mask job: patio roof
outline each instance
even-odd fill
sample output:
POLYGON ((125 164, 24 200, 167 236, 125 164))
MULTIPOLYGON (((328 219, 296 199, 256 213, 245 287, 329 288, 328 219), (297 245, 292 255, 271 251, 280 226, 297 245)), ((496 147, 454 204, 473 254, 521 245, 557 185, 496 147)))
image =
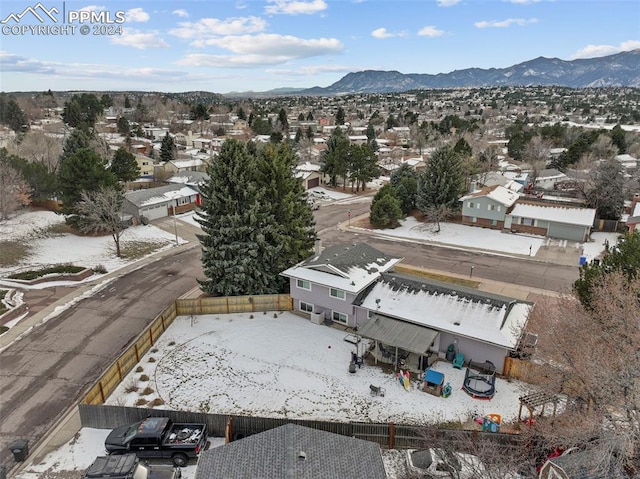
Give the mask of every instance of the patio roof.
POLYGON ((421 355, 425 355, 438 335, 438 331, 422 326, 398 320, 385 316, 375 314, 374 317, 358 330, 358 334, 363 337, 375 340, 391 346, 395 346, 409 352, 411 352, 421 355))

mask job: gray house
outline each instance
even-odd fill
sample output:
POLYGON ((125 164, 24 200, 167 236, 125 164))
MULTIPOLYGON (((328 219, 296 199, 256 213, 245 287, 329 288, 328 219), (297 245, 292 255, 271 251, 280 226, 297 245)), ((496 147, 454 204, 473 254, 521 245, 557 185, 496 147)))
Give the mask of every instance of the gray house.
POLYGON ((215 478, 234 479, 318 479, 338 478, 361 479, 387 479, 380 448, 376 443, 292 424, 287 424, 201 453, 198 462, 195 479, 211 479, 215 478))
POLYGON ((290 294, 293 301, 294 309, 318 323, 329 320, 352 327, 356 325, 354 313, 353 302, 358 294, 378 279, 381 273, 389 270, 402 259, 386 255, 364 243, 344 244, 331 246, 320 252, 318 247, 314 256, 280 273, 290 279, 290 294))
POLYGON ((139 220, 142 215, 150 220, 166 217, 174 213, 182 213, 194 209, 196 205, 200 203, 200 196, 198 192, 190 187, 179 184, 174 184, 153 188, 127 192, 124 196, 123 208, 124 212, 131 215, 139 220))
POLYGON ((444 358, 450 345, 468 361, 480 362, 491 361, 499 374, 503 371, 505 359, 511 351, 515 351, 534 304, 465 287, 399 273, 385 273, 354 301, 359 335, 376 341, 374 356, 386 351, 403 359, 409 369, 419 371, 439 357, 444 358))
POLYGON ((506 217, 504 227, 515 232, 527 233, 580 242, 588 241, 595 219, 596 209, 563 206, 534 204, 523 202, 518 202, 506 217))
POLYGON ((519 194, 503 186, 496 185, 489 187, 485 187, 477 191, 475 191, 459 199, 462 204, 462 223, 465 224, 501 229, 504 227, 505 217, 508 210, 519 198, 519 194))

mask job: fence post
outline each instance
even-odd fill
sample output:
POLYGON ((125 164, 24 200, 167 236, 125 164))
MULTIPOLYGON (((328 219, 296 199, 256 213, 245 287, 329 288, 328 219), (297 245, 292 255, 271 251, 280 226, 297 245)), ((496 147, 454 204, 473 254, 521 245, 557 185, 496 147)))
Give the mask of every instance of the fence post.
MULTIPOLYGON (((152 331, 152 327, 150 327, 149 330, 150 344, 153 345, 154 345, 154 340, 152 331)), ((153 326, 153 322, 152 325, 150 326, 153 326)))
POLYGON ((101 400, 102 405, 105 401, 105 395, 103 389, 102 381, 101 381, 97 384, 99 384, 99 387, 101 399, 101 400))
POLYGON ((120 359, 118 359, 116 363, 118 372, 119 380, 119 382, 122 382, 123 376, 122 378, 122 373, 120 363, 120 359))
POLYGON ((388 445, 389 449, 394 449, 395 441, 395 426, 393 422, 389 422, 389 441, 388 445))
POLYGON ((138 346, 137 341, 134 345, 136 359, 136 363, 138 363, 140 360, 138 348, 138 346))

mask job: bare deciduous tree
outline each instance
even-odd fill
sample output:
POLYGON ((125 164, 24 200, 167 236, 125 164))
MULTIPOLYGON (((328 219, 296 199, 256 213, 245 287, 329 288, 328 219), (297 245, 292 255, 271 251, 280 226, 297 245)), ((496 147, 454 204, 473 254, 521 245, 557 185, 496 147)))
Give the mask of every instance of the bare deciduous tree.
POLYGON ((78 224, 82 232, 89 233, 107 233, 111 235, 114 241, 116 249, 116 255, 121 258, 121 246, 120 242, 121 236, 127 226, 123 221, 123 194, 116 188, 103 188, 93 192, 82 191, 81 196, 81 201, 77 203, 76 207, 78 214, 82 217, 78 224))
POLYGON ((550 394, 562 394, 568 397, 566 410, 559 416, 536 422, 534 433, 544 438, 546 444, 563 448, 576 447, 588 449, 597 460, 594 467, 607 471, 619 465, 636 474, 640 472, 640 277, 630 281, 621 273, 612 273, 605 276, 600 284, 592 290, 592 310, 586 310, 575 297, 545 298, 537 304, 531 318, 532 329, 539 334, 537 355, 544 368, 539 378, 539 385, 550 394))
POLYGON ((39 162, 46 166, 48 173, 55 173, 57 168, 58 160, 63 151, 63 143, 61 139, 57 137, 48 135, 41 130, 35 130, 31 129, 22 138, 20 142, 8 145, 9 152, 26 159, 31 162, 39 162))
POLYGON ((10 215, 16 211, 21 207, 29 204, 29 192, 28 187, 20 172, 10 165, 8 161, 4 159, 0 159, 0 220, 3 221, 9 219, 10 215))

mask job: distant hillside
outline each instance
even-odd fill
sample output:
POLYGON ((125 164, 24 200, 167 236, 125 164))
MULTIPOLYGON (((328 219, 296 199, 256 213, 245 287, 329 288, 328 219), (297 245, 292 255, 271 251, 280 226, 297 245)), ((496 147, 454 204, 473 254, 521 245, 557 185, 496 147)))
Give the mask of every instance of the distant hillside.
POLYGON ((351 93, 374 93, 401 92, 418 89, 480 87, 556 85, 577 88, 615 86, 623 86, 640 87, 640 49, 603 57, 568 61, 552 58, 539 57, 510 67, 499 69, 494 68, 488 69, 472 68, 437 74, 405 74, 395 71, 376 71, 370 70, 348 74, 327 88, 315 87, 297 92, 303 95, 331 95, 351 93))

